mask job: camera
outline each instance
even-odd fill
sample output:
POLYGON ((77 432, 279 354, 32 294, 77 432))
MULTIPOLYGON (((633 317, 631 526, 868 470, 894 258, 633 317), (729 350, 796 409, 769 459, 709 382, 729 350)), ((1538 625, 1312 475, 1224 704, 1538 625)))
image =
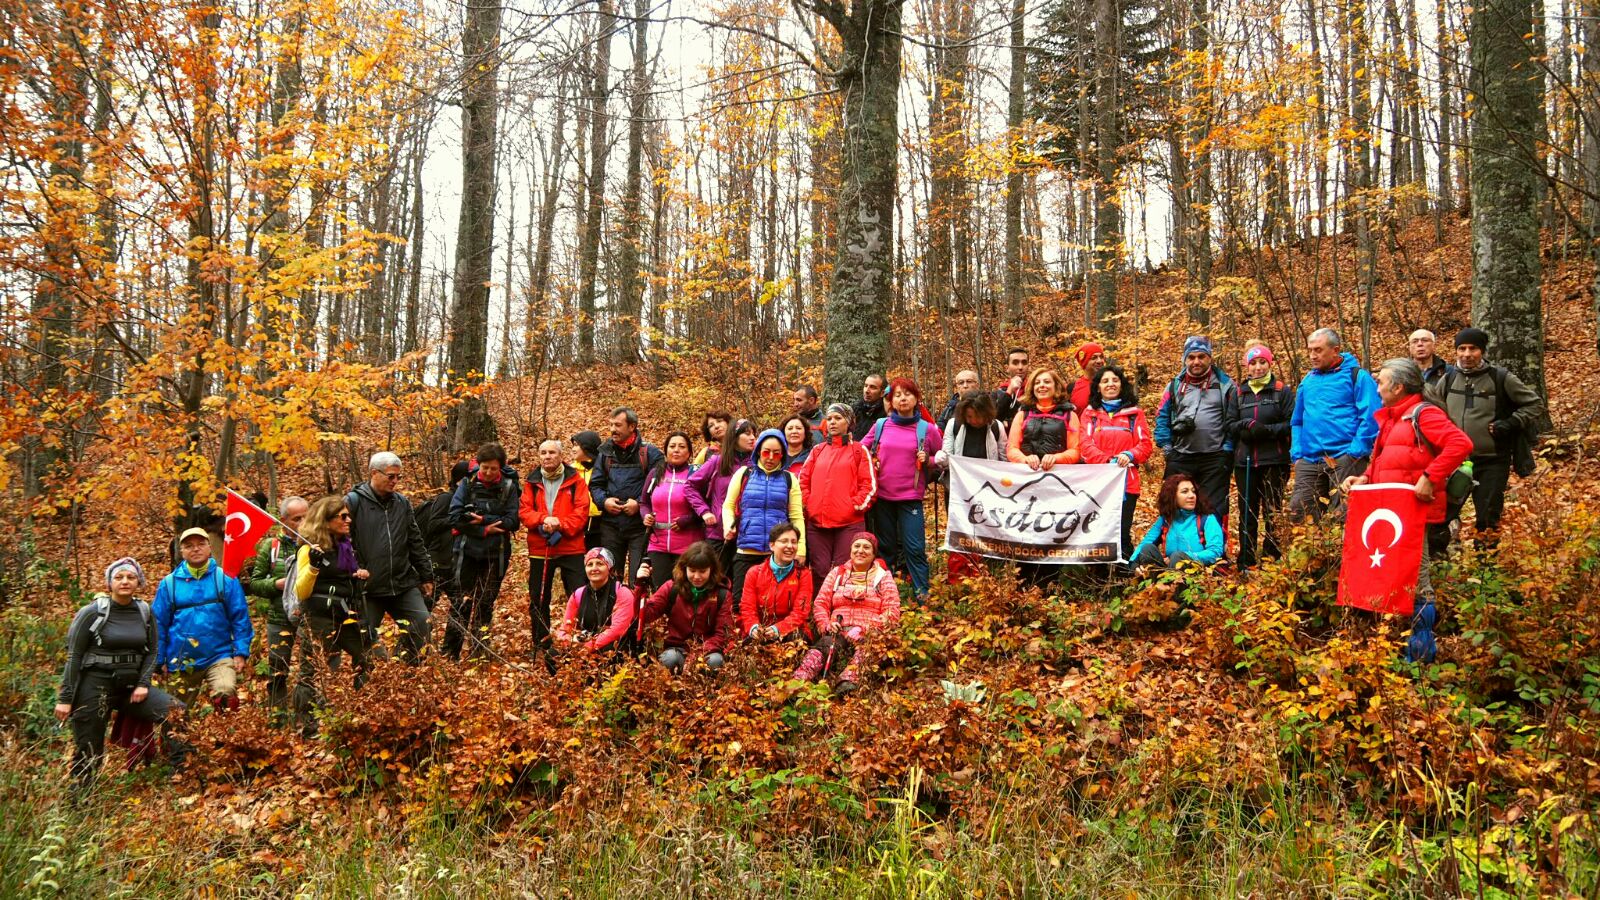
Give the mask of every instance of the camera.
POLYGON ((1194 432, 1196 428, 1196 420, 1193 413, 1188 413, 1174 419, 1171 424, 1170 430, 1173 435, 1182 436, 1190 434, 1194 432))

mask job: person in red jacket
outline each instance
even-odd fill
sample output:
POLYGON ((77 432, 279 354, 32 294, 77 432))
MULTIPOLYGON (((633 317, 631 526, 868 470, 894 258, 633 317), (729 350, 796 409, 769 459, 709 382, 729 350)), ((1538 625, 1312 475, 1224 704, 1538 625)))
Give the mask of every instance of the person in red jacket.
POLYGON ((1148 460, 1153 451, 1153 439, 1145 416, 1139 407, 1134 385, 1117 366, 1103 366, 1089 397, 1089 405, 1080 418, 1080 451, 1083 462, 1090 464, 1116 464, 1126 472, 1125 492, 1122 515, 1122 555, 1124 560, 1131 560, 1133 516, 1141 490, 1139 467, 1148 460))
POLYGON ((634 592, 613 576, 614 561, 609 550, 595 547, 584 554, 584 570, 587 583, 569 593, 564 617, 556 636, 558 640, 575 643, 590 653, 610 649, 626 653, 637 652, 635 637, 632 627, 637 608, 634 592))
POLYGON ((786 640, 797 634, 809 638, 813 580, 811 570, 796 561, 799 546, 797 529, 786 521, 772 527, 769 538, 773 553, 764 564, 747 571, 739 612, 739 632, 747 639, 765 642, 786 640))
POLYGON ((899 593, 893 575, 878 558, 878 541, 871 533, 862 533, 851 546, 850 559, 828 574, 813 605, 813 623, 822 635, 807 653, 793 675, 797 680, 810 681, 835 671, 848 660, 835 688, 836 694, 848 694, 857 688, 861 671, 870 667, 872 657, 868 642, 872 636, 894 626, 900 619, 899 593))
POLYGON ((529 598, 530 628, 533 651, 544 655, 546 666, 553 671, 550 638, 551 591, 556 573, 560 573, 564 593, 570 595, 585 582, 582 560, 586 546, 585 533, 589 523, 590 497, 585 477, 575 467, 563 463, 563 443, 554 439, 541 442, 538 451, 540 466, 524 483, 519 508, 519 518, 527 533, 529 556, 529 598))
POLYGON ((1074 351, 1074 358, 1083 374, 1073 382, 1070 394, 1071 401, 1080 414, 1089 407, 1099 372, 1107 366, 1108 362, 1104 347, 1099 343, 1092 341, 1085 343, 1074 351))
POLYGON ((637 624, 641 627, 663 617, 667 620, 666 648, 659 658, 660 663, 675 675, 682 671, 693 648, 691 644, 698 641, 707 668, 714 672, 725 663, 724 651, 733 625, 733 610, 728 583, 723 579, 718 551, 708 542, 702 541, 693 545, 678 558, 672 578, 655 591, 640 613, 637 624))
POLYGON ((807 522, 807 545, 813 585, 818 586, 832 568, 845 561, 854 538, 865 530, 865 518, 876 497, 877 489, 876 471, 869 451, 852 437, 853 411, 844 403, 834 403, 828 407, 824 419, 827 438, 813 449, 799 476, 807 522))
MULTIPOLYGON (((1453 422, 1447 412, 1423 399, 1424 382, 1421 367, 1409 358, 1395 358, 1384 363, 1377 376, 1378 392, 1383 405, 1375 414, 1379 428, 1370 464, 1363 475, 1346 478, 1341 487, 1346 493, 1356 485, 1370 483, 1414 484, 1417 500, 1428 505, 1427 524, 1436 525, 1445 521, 1447 503, 1446 486, 1452 474, 1472 455, 1473 440, 1453 422)), ((1414 606, 1412 633, 1406 648, 1406 658, 1414 662, 1431 662, 1436 652, 1432 629, 1437 619, 1427 553, 1422 554, 1414 606)))

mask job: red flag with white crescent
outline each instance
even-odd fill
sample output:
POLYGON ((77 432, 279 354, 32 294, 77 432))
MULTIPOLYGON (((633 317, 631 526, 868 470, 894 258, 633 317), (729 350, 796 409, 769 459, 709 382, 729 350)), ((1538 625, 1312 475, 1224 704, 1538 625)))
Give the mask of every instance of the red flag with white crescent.
POLYGON ((1419 570, 1425 550, 1426 506, 1418 501, 1410 484, 1370 484, 1357 486, 1350 492, 1346 509, 1343 555, 1337 604, 1397 615, 1412 616, 1419 570))
POLYGON ((230 488, 227 492, 223 558, 220 565, 226 575, 237 577, 248 559, 253 555, 260 540, 268 535, 276 519, 230 488))

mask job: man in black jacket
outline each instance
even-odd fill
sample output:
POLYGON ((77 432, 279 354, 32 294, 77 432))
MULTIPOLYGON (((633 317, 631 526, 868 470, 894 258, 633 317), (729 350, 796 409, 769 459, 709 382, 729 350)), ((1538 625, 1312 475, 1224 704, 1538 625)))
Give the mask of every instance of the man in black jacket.
POLYGON ((646 475, 665 459, 659 449, 645 442, 638 432, 638 416, 632 408, 618 407, 611 414, 611 438, 601 445, 590 481, 591 500, 601 509, 601 546, 610 551, 626 582, 631 586, 643 558, 649 535, 640 511, 646 475))
POLYGON ((459 658, 465 637, 472 636, 471 656, 481 656, 488 646, 494 608, 510 558, 510 535, 519 528, 520 481, 515 471, 506 466, 506 451, 497 443, 485 443, 476 454, 477 468, 473 475, 459 483, 451 502, 449 520, 457 536, 455 543, 455 579, 460 588, 460 596, 453 602, 442 650, 453 659, 459 658))
POLYGON ((852 437, 858 441, 864 438, 878 420, 886 417, 888 413, 884 398, 886 383, 884 376, 877 374, 870 374, 865 377, 863 385, 863 399, 854 403, 852 408, 854 415, 852 430, 852 437))
POLYGON ((358 486, 346 496, 346 505, 353 519, 351 534, 359 559, 371 574, 364 586, 366 627, 369 644, 377 643, 377 631, 387 613, 401 629, 400 654, 409 663, 416 663, 428 639, 431 618, 423 594, 433 590, 433 565, 410 502, 397 491, 403 474, 401 460, 393 452, 374 453, 369 463, 369 481, 358 486))

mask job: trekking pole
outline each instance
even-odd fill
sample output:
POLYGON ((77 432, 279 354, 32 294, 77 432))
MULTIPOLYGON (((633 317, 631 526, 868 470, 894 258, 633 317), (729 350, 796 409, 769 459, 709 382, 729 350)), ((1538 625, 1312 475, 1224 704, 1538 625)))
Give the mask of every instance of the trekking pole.
POLYGON ((829 644, 829 650, 822 668, 822 673, 824 676, 831 673, 831 663, 839 641, 843 636, 843 615, 841 613, 836 616, 835 623, 840 626, 840 630, 835 636, 835 640, 829 644))

